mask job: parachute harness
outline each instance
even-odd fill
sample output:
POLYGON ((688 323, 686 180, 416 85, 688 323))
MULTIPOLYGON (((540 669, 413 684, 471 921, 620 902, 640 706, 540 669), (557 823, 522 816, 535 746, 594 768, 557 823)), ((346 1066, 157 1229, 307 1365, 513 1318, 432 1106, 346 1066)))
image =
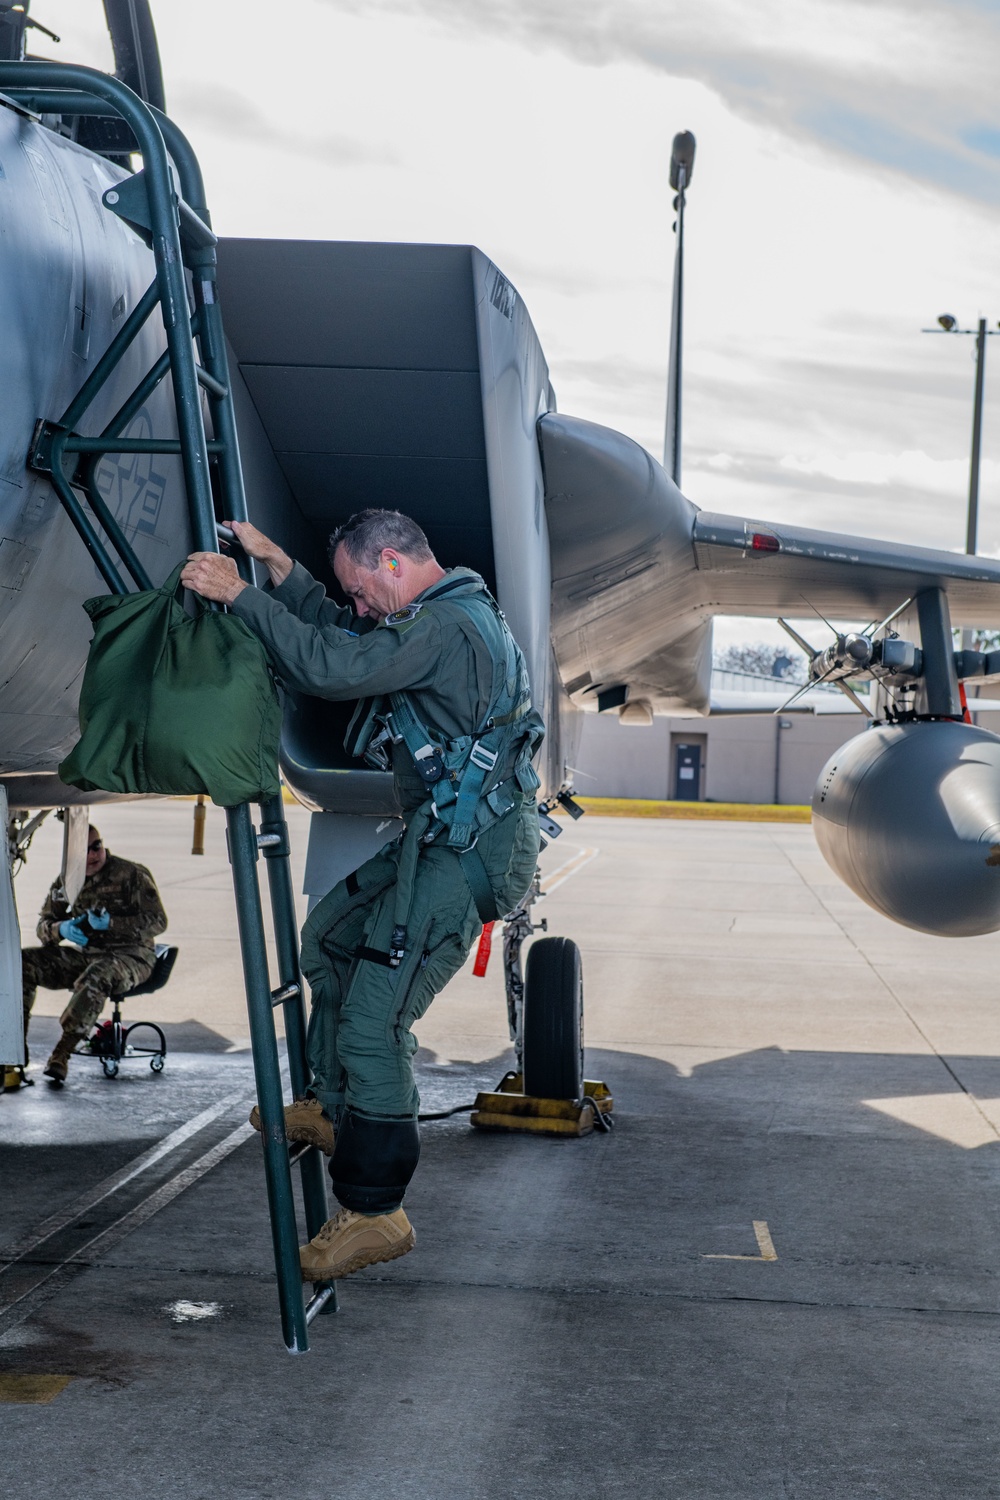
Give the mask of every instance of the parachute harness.
POLYGON ((533 795, 540 783, 530 761, 545 732, 539 715, 532 709, 525 661, 495 600, 483 586, 467 596, 451 593, 468 579, 446 580, 421 601, 387 617, 388 626, 411 619, 423 606, 448 594, 447 609, 472 646, 485 642, 494 667, 489 708, 476 733, 451 739, 432 736, 417 714, 409 693, 396 692, 373 703, 358 733, 350 736, 355 746, 374 730, 361 752, 369 763, 387 770, 389 743, 403 743, 429 796, 410 817, 402 839, 394 909, 394 925, 389 948, 389 967, 398 968, 405 954, 407 921, 420 849, 446 835, 445 844, 457 853, 481 920, 485 923, 500 918, 488 872, 475 846, 481 834, 513 809, 519 798, 533 795))

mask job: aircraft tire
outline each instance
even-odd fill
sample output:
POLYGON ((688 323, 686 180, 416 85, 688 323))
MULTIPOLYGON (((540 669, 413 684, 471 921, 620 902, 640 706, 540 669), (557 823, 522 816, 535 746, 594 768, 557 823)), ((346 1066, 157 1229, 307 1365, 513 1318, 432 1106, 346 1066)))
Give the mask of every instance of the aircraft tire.
POLYGON ((539 1098, 579 1100, 583 1089, 583 991, 581 954, 576 944, 564 936, 538 939, 529 950, 526 962, 523 1019, 523 1084, 525 1094, 539 1098))

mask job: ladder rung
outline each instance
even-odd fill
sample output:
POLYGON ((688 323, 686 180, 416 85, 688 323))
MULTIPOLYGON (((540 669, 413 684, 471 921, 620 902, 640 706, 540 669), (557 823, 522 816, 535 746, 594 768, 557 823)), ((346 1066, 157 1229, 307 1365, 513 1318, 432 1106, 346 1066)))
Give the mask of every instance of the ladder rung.
POLYGON ((307 1324, 312 1322, 316 1315, 323 1311, 329 1302, 336 1297, 336 1282, 325 1284, 320 1284, 320 1288, 310 1300, 306 1307, 306 1318, 307 1324))
POLYGON ((272 1006, 276 1006, 295 998, 301 993, 301 988, 299 984, 292 982, 271 991, 271 996, 272 1006))
POLYGON ((227 387, 219 381, 200 365, 196 364, 195 369, 198 381, 210 394, 220 399, 225 399, 229 393, 227 387))

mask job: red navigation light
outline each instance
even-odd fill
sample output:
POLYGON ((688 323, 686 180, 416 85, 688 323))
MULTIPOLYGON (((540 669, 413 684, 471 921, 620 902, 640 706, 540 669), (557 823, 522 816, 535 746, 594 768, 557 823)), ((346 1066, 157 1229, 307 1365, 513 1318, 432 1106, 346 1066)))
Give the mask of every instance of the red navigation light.
POLYGON ((775 553, 780 551, 780 543, 777 537, 772 534, 764 532, 753 532, 751 538, 751 549, 757 552, 775 553))

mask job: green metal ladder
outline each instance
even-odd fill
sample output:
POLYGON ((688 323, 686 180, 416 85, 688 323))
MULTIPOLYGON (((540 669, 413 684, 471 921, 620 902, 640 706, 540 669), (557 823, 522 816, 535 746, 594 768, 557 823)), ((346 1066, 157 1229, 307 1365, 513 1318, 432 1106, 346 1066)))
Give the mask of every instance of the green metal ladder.
MULTIPOLYGON (((120 116, 134 133, 144 169, 104 192, 104 206, 127 222, 152 248, 156 276, 60 418, 37 423, 27 464, 47 476, 112 593, 129 593, 122 568, 141 591, 153 585, 96 485, 96 470, 105 453, 179 454, 197 550, 219 550, 209 464, 215 462, 225 517, 248 519, 217 282, 216 249, 199 164, 187 140, 169 118, 146 104, 116 78, 85 67, 45 62, 0 62, 0 91, 20 107, 40 114, 120 116), (156 307, 162 316, 168 346, 98 437, 82 436, 77 429, 88 409, 156 307), (126 438, 122 434, 169 371, 179 432, 178 439, 126 438), (215 438, 207 440, 201 393, 206 394, 215 438), (176 169, 181 197, 174 190, 168 156, 176 169), (189 301, 187 272, 192 279, 194 309, 189 301)), ((232 869, 262 1134, 264 1164, 283 1336, 290 1353, 308 1351, 308 1325, 317 1313, 337 1310, 336 1283, 318 1283, 308 1304, 303 1294, 289 1153, 273 1009, 283 1006, 291 1090, 297 1098, 309 1082, 305 1052, 306 1017, 290 866, 288 830, 280 795, 260 804, 260 831, 255 830, 249 804, 227 809, 227 838, 232 869), (266 860, 279 983, 271 990, 256 864, 260 853, 266 860)), ((324 1163, 315 1147, 294 1156, 299 1163, 307 1233, 313 1236, 328 1216, 324 1163)), ((242 556, 241 574, 253 583, 252 564, 242 556)))

